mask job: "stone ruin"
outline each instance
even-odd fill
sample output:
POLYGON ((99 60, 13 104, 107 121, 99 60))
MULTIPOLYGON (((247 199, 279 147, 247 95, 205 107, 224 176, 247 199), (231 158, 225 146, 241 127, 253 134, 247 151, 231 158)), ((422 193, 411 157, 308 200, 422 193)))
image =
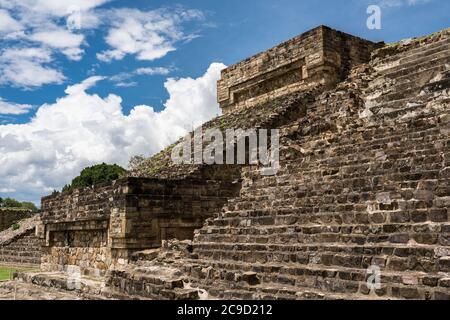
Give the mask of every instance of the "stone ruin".
POLYGON ((127 261, 134 252, 161 246, 162 240, 175 239, 192 239, 194 230, 202 227, 204 221, 212 216, 225 204, 227 199, 235 194, 233 184, 225 178, 218 177, 214 180, 204 181, 192 178, 168 181, 146 178, 125 178, 114 182, 43 198, 41 219, 43 224, 40 236, 44 241, 41 269, 49 271, 67 271, 67 266, 78 266, 82 274, 98 276, 102 275, 115 264, 127 261))
POLYGON ((222 71, 221 79, 218 83, 218 101, 224 114, 230 113, 237 109, 254 106, 272 101, 277 98, 294 92, 305 91, 320 85, 331 88, 345 79, 350 69, 354 66, 369 61, 371 52, 379 45, 329 28, 325 26, 321 26, 266 51, 249 58, 222 71))
POLYGON ((41 272, 18 274, 22 282, 65 289, 87 298, 150 299, 450 299, 450 28, 425 37, 388 45, 368 41, 322 26, 224 70, 218 85, 218 100, 224 115, 204 124, 205 128, 279 128, 281 133, 281 170, 274 176, 263 176, 256 165, 174 165, 170 160, 172 146, 144 162, 126 177, 113 183, 42 198, 41 222, 36 228, 36 234, 42 243, 41 272), (370 281, 373 270, 379 270, 380 283, 374 287, 370 281), (76 285, 72 286, 73 274, 77 274, 76 285))

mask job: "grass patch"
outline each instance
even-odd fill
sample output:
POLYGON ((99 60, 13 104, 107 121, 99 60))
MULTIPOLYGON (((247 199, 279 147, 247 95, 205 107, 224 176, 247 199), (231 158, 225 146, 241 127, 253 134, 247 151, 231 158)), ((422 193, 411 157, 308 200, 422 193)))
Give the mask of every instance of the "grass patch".
POLYGON ((0 281, 3 281, 12 280, 13 273, 16 272, 28 271, 29 269, 21 267, 14 267, 0 266, 0 281))

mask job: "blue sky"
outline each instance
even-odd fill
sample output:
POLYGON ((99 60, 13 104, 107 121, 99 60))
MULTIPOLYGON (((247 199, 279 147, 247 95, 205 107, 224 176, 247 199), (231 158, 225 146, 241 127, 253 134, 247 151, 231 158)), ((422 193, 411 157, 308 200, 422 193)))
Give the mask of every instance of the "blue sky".
POLYGON ((126 1, 122 0, 67 0, 73 6, 50 0, 0 0, 0 137, 0 197, 12 196, 24 200, 39 201, 39 197, 67 183, 84 166, 103 161, 114 162, 126 166, 128 157, 135 154, 150 155, 171 142, 191 127, 209 119, 220 112, 215 101, 215 83, 223 66, 232 64, 319 25, 323 24, 370 40, 392 42, 411 37, 428 34, 449 27, 450 2, 442 0, 356 0, 342 1, 256 0, 181 0, 177 1, 143 0, 126 1), (366 26, 366 10, 369 4, 378 4, 382 10, 382 30, 369 30, 366 26), (80 16, 81 28, 67 28, 67 21, 76 21, 80 16))

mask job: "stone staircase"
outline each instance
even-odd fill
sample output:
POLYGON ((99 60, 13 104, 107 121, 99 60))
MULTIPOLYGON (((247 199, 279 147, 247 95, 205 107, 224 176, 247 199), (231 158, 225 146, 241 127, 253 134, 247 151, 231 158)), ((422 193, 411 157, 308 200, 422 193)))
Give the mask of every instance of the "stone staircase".
POLYGON ((34 217, 18 221, 19 229, 15 230, 6 230, 0 233, 0 263, 19 265, 40 265, 41 261, 41 242, 35 234, 35 229, 39 220, 38 216, 34 216, 34 217))
POLYGON ((32 265, 40 265, 40 260, 41 254, 40 252, 41 248, 34 233, 34 230, 31 230, 21 236, 17 238, 15 242, 1 248, 0 251, 0 262, 5 262, 17 264, 32 265))
POLYGON ((243 168, 241 197, 230 200, 222 214, 199 231, 194 240, 192 257, 180 264, 192 285, 205 289, 212 295, 220 298, 259 299, 263 298, 364 299, 450 299, 450 225, 449 221, 450 189, 449 179, 450 167, 450 71, 450 36, 447 30, 417 48, 417 40, 398 49, 384 48, 376 52, 369 66, 357 70, 356 76, 332 91, 319 96, 304 116, 283 129, 284 146, 282 168, 276 177, 262 177, 255 167, 243 168), (370 290, 367 285, 371 265, 381 269, 381 289, 370 290))
POLYGON ((377 51, 371 64, 375 71, 371 82, 365 92, 366 107, 370 109, 374 114, 392 114, 395 118, 398 112, 403 113, 411 112, 413 110, 423 108, 425 103, 434 98, 443 90, 448 89, 450 78, 450 31, 446 30, 427 39, 428 43, 423 44, 419 47, 415 48, 422 41, 418 41, 404 45, 408 51, 404 52, 405 48, 397 48, 398 52, 381 59, 391 48, 384 48, 377 51))

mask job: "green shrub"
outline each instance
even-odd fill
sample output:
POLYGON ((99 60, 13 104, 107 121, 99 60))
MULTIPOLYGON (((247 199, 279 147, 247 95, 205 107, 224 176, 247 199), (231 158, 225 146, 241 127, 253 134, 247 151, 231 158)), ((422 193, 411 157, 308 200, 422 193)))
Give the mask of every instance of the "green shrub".
POLYGON ((13 231, 20 229, 20 224, 16 223, 11 226, 13 227, 11 227, 13 231))
POLYGON ((34 203, 28 202, 21 202, 11 198, 6 198, 4 199, 0 198, 0 208, 22 209, 26 210, 37 211, 38 209, 35 205, 34 203))
POLYGON ((36 211, 39 209, 34 205, 36 204, 29 202, 22 202, 21 204, 21 208, 28 209, 35 212, 36 211))
POLYGON ((101 164, 86 168, 81 171, 80 175, 72 180, 71 184, 64 186, 62 192, 70 191, 75 189, 80 188, 91 186, 96 184, 110 182, 119 178, 126 173, 125 169, 115 164, 113 165, 103 163, 101 164))
POLYGON ((2 203, 3 207, 10 208, 21 208, 21 203, 18 201, 14 199, 8 198, 4 199, 3 199, 2 203))

